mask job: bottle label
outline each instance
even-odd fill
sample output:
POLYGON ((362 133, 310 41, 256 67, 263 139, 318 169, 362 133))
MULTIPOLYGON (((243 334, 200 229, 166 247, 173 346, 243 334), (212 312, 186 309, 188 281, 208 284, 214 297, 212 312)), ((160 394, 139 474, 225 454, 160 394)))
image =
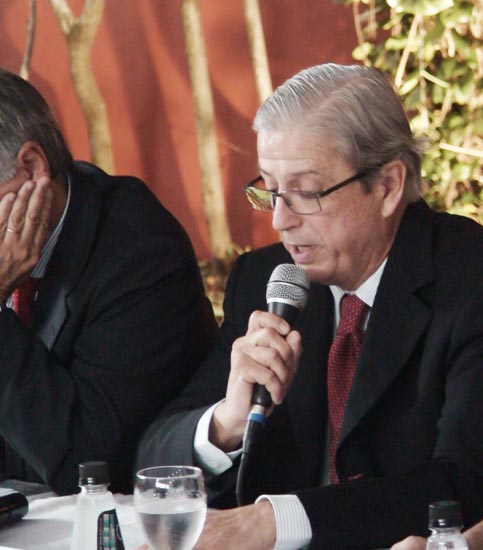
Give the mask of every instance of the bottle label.
POLYGON ((125 548, 118 520, 116 510, 115 509, 102 512, 98 517, 97 534, 97 550, 125 550, 125 548))

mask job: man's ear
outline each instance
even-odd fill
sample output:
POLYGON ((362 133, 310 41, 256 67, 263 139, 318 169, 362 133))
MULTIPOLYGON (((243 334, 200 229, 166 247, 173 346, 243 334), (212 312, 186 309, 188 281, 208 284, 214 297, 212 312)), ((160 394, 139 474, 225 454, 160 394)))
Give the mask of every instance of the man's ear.
POLYGON ((24 171, 30 180, 37 181, 39 177, 44 176, 50 177, 50 171, 46 155, 42 147, 36 141, 26 141, 17 154, 16 160, 17 172, 24 171))
POLYGON ((387 218, 393 214, 401 203, 404 194, 406 173, 407 171, 406 166, 402 160, 398 159, 388 163, 381 169, 380 178, 380 184, 382 187, 382 193, 383 197, 382 204, 382 215, 387 218))

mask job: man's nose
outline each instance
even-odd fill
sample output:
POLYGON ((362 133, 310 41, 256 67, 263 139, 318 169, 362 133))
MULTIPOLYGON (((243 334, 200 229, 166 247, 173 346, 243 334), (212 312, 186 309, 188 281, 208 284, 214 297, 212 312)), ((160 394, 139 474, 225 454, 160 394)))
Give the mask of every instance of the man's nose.
POLYGON ((272 226, 275 230, 279 232, 284 231, 298 223, 300 216, 291 211, 286 202, 284 197, 278 196, 275 200, 274 208, 272 214, 272 226))

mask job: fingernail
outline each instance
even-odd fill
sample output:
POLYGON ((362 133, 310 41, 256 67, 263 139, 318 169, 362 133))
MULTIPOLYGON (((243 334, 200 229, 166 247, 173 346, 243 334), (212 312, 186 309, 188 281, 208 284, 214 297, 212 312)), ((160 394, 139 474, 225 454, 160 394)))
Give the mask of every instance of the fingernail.
POLYGON ((280 331, 288 334, 288 333, 290 330, 290 326, 285 322, 281 322, 279 326, 280 327, 280 331))
POLYGON ((30 181, 26 181, 23 185, 23 188, 28 191, 30 191, 32 190, 34 186, 33 182, 29 180, 30 181))

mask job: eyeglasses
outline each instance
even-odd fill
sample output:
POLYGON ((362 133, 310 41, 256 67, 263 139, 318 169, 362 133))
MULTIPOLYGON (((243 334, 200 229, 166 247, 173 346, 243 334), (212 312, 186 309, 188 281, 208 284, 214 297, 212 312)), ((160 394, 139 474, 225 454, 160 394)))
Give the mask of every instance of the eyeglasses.
POLYGON ((267 212, 271 212, 274 210, 277 198, 280 197, 291 211, 297 214, 306 215, 315 214, 322 210, 320 202, 320 199, 353 182, 365 177, 380 166, 364 169, 353 176, 322 191, 316 192, 304 191, 296 189, 278 192, 262 188, 256 186, 257 183, 264 181, 262 176, 259 176, 244 186, 244 190, 247 198, 252 207, 257 210, 267 212))

